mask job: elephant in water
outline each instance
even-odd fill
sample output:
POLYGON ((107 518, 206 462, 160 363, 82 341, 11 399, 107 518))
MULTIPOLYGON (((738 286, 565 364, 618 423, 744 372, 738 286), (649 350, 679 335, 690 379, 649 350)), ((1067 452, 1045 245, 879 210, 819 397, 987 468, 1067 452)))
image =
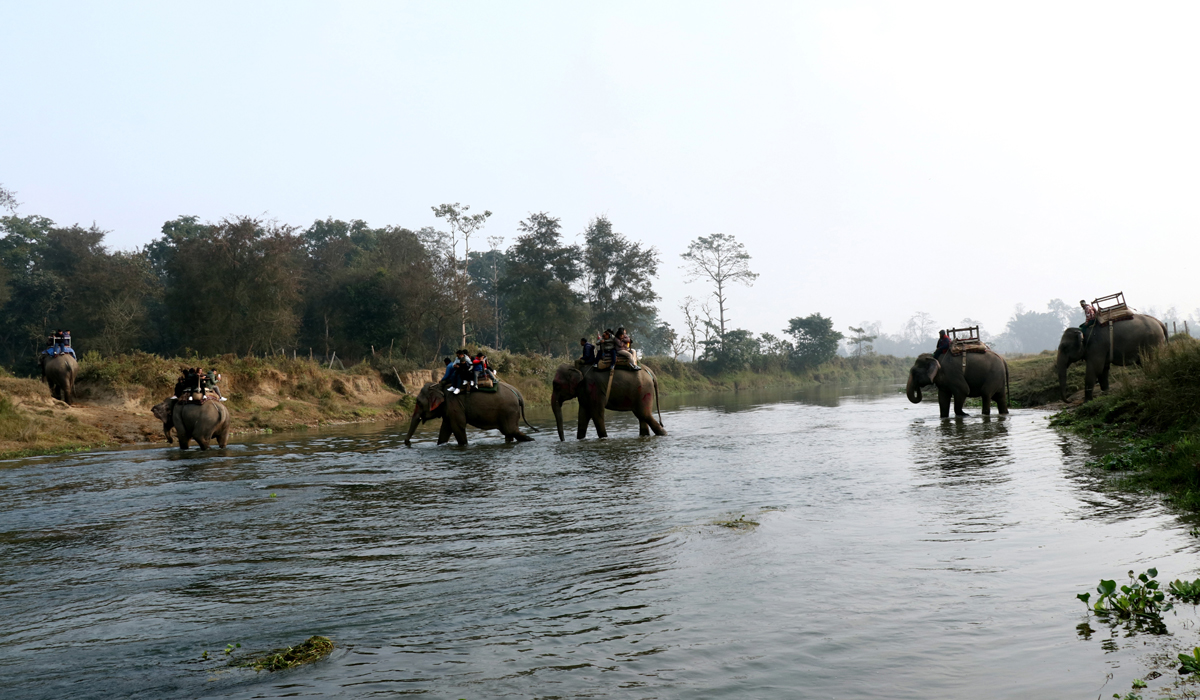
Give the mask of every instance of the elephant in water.
POLYGON ((1109 372, 1111 365, 1126 366, 1139 364, 1148 350, 1166 344, 1168 335, 1166 325, 1153 317, 1135 313, 1130 319, 1094 326, 1085 343, 1083 331, 1075 327, 1067 328, 1063 333, 1057 352, 1056 363, 1062 399, 1067 401, 1067 370, 1071 364, 1081 360, 1085 360, 1085 401, 1092 399, 1094 386, 1098 379, 1102 391, 1107 392, 1109 384, 1109 372))
POLYGON ((217 400, 210 400, 203 403, 177 402, 172 412, 173 424, 178 436, 180 450, 187 450, 190 441, 194 439, 202 451, 208 449, 211 441, 215 437, 220 448, 226 448, 231 427, 229 410, 217 400))
POLYGON ((78 371, 78 365, 74 356, 69 353, 63 353, 53 356, 42 353, 39 357, 39 364, 44 378, 47 382, 53 397, 63 401, 69 405, 74 403, 75 381, 78 371))
POLYGON ((560 440, 565 440, 562 415, 562 403, 577 398, 580 402, 577 432, 577 440, 586 437, 588 422, 594 422, 599 438, 607 437, 605 422, 605 410, 632 411, 639 421, 639 434, 646 437, 652 432, 663 437, 668 434, 659 420, 655 420, 653 410, 658 398, 657 380, 646 366, 636 371, 617 369, 611 375, 611 389, 609 389, 610 373, 589 367, 582 371, 572 365, 563 364, 558 367, 553 382, 551 401, 560 440))
POLYGON ((497 392, 472 391, 459 394, 447 394, 440 384, 427 383, 418 394, 408 433, 404 441, 406 446, 411 446, 411 438, 420 423, 436 418, 441 418, 442 422, 437 445, 447 443, 452 433, 459 445, 467 445, 466 429, 467 425, 484 430, 499 430, 505 437, 505 442, 520 441, 530 441, 534 439, 520 431, 519 422, 524 419, 524 398, 514 386, 497 381, 497 392))
POLYGON ((1007 414, 1008 370, 1005 359, 989 349, 984 352, 965 352, 957 357, 947 353, 938 358, 926 353, 919 356, 910 371, 906 389, 909 400, 918 404, 922 399, 921 387, 931 385, 937 385, 941 418, 948 418, 952 397, 956 416, 966 415, 962 408, 967 397, 982 397, 982 414, 990 415, 991 401, 995 399, 1000 414, 1007 414))

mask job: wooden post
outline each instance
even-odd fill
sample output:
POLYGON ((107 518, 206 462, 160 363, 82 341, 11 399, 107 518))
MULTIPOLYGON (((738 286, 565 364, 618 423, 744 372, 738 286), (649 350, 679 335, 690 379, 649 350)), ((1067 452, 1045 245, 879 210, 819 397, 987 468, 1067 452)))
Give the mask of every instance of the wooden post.
POLYGON ((332 354, 329 364, 328 369, 332 370, 332 367, 333 363, 336 358, 336 352, 335 350, 332 354))

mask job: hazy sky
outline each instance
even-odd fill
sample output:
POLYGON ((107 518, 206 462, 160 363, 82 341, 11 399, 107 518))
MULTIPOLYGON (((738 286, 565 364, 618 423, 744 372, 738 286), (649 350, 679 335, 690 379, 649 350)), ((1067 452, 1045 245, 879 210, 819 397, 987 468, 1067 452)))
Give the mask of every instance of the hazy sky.
POLYGON ((789 318, 821 311, 840 327, 878 319, 892 333, 916 310, 928 311, 941 326, 972 316, 998 334, 1018 302, 1041 311, 1051 297, 1073 302, 1123 289, 1134 307, 1177 305, 1184 314, 1200 306, 1195 272, 1200 172, 1200 3, 571 3, 86 3, 0 2, 0 183, 17 192, 21 212, 110 229, 109 245, 132 249, 156 237, 164 221, 187 213, 212 221, 228 215, 261 215, 302 227, 327 216, 415 228, 438 224, 429 207, 455 201, 495 212, 483 234, 514 238, 517 221, 538 210, 557 215, 572 238, 597 214, 607 215, 619 231, 657 247, 664 258, 658 285, 664 317, 679 326, 678 301, 707 290, 682 281, 679 255, 694 237, 720 231, 744 241, 761 276, 753 288, 733 291, 733 325, 777 334, 789 318))

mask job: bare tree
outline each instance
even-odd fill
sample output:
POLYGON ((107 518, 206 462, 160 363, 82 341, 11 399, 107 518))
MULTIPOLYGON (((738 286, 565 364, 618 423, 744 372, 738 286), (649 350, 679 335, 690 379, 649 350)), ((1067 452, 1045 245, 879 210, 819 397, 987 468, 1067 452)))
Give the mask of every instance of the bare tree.
POLYGON ((16 193, 3 187, 3 185, 0 185, 0 209, 6 209, 11 213, 15 214, 19 204, 15 198, 16 193))
POLYGON ((719 319, 719 334, 724 337, 726 326, 727 287, 733 284, 743 284, 750 287, 758 275, 750 270, 748 265, 750 258, 743 245, 733 236, 721 233, 716 233, 709 236, 700 236, 690 244, 687 251, 681 255, 685 262, 684 268, 688 282, 704 278, 711 281, 716 287, 713 293, 718 305, 719 319))
POLYGON ((492 287, 494 307, 495 337, 495 343, 493 347, 498 350, 501 346, 500 327, 499 298, 499 280, 498 265, 499 247, 505 240, 503 236, 490 236, 486 239, 491 247, 492 257, 492 287))
POLYGON ((481 214, 467 214, 471 206, 454 203, 431 207, 436 217, 446 219, 450 226, 448 246, 456 300, 459 306, 461 322, 461 342, 459 348, 467 346, 467 302, 469 291, 469 275, 467 269, 467 262, 469 258, 469 242, 471 235, 485 224, 487 219, 491 216, 491 212, 486 210, 481 214), (461 239, 463 246, 460 268, 457 247, 461 239))
POLYGON ((936 324, 928 312, 918 311, 908 320, 905 326, 904 332, 906 340, 913 344, 921 344, 933 338, 936 324))
POLYGON ((849 326, 849 330, 854 334, 848 339, 850 343, 855 345, 854 356, 859 357, 873 354, 874 350, 872 344, 878 336, 870 334, 864 323, 864 327, 859 327, 849 326))

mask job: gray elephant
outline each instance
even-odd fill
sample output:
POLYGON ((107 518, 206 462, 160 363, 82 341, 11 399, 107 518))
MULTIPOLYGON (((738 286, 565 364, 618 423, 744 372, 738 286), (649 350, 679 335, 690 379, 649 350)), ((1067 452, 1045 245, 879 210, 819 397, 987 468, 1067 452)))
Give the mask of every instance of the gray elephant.
POLYGON ((69 353, 63 353, 53 356, 42 353, 39 358, 39 363, 43 377, 46 381, 54 398, 61 400, 68 404, 73 404, 75 396, 75 382, 78 371, 78 365, 74 356, 69 353))
POLYGON ((1075 327, 1067 328, 1063 333, 1057 353, 1056 363, 1062 399, 1067 401, 1067 370, 1071 364, 1081 360, 1085 360, 1085 401, 1093 398, 1094 386, 1098 379, 1102 391, 1107 392, 1109 385, 1109 372, 1111 365, 1126 366, 1140 364, 1146 352, 1167 342, 1167 327, 1160 321, 1144 314, 1134 314, 1130 319, 1094 326, 1085 342, 1083 331, 1075 327))
POLYGON ((1000 414, 1007 414, 1008 374, 1007 363, 1003 357, 989 349, 984 352, 965 352, 957 356, 945 352, 939 359, 928 353, 919 355, 910 371, 905 392, 912 403, 919 403, 922 399, 922 386, 937 385, 941 418, 948 418, 952 398, 956 415, 964 416, 963 405, 968 396, 982 398, 982 414, 990 415, 991 403, 995 399, 1000 414))
POLYGON ((572 365, 563 364, 558 367, 553 382, 551 401, 560 440, 565 440, 561 406, 566 401, 578 398, 580 405, 576 439, 585 439, 589 422, 594 423, 598 437, 606 438, 605 410, 633 412, 639 421, 639 434, 647 437, 651 432, 662 437, 668 434, 661 422, 653 417, 658 398, 657 382, 652 372, 644 366, 636 371, 621 369, 612 370, 610 387, 610 371, 600 371, 591 366, 581 370, 572 365))
POLYGON ((534 440, 520 430, 519 424, 524 418, 524 398, 516 388, 503 382, 497 382, 497 392, 472 391, 460 394, 447 394, 441 385, 436 383, 426 383, 417 396, 409 430, 404 442, 406 446, 411 446, 411 438, 420 424, 435 418, 442 419, 437 445, 446 444, 453 433, 458 445, 468 445, 466 430, 467 425, 484 430, 499 430, 504 436, 506 442, 534 440))
POLYGON ((217 400, 210 400, 202 403, 177 402, 172 412, 173 424, 178 436, 180 450, 188 450, 189 442, 194 439, 202 451, 208 449, 211 442, 215 437, 220 448, 226 448, 231 426, 229 410, 217 400))
POLYGON ((174 399, 167 399, 151 408, 151 413, 162 422, 162 427, 164 436, 169 443, 173 443, 172 431, 174 430, 173 411, 174 399))

